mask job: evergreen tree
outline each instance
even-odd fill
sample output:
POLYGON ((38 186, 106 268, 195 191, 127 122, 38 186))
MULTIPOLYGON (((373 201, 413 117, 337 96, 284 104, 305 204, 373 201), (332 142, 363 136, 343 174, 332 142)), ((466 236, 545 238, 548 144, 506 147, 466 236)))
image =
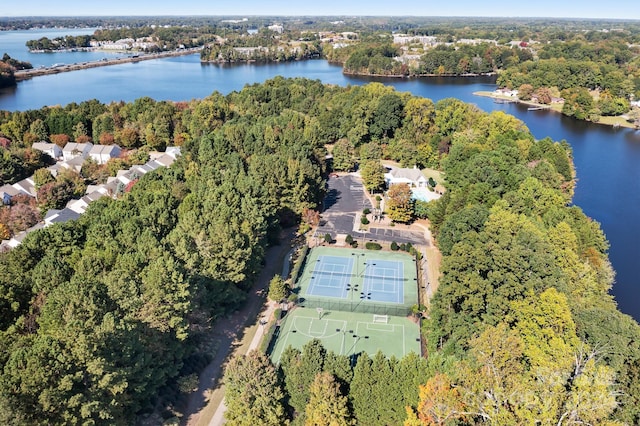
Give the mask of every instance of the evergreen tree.
POLYGON ((282 386, 275 368, 264 354, 254 351, 247 355, 234 358, 229 364, 225 370, 224 380, 225 384, 225 401, 227 408, 225 415, 228 425, 282 425, 287 423, 285 416, 282 386))
POLYGON ((347 401, 347 397, 342 394, 339 386, 332 374, 325 372, 317 373, 316 377, 310 387, 310 397, 306 409, 305 426, 345 426, 353 424, 349 411, 347 401))
POLYGON ((289 403, 298 416, 304 416, 305 409, 309 401, 309 393, 311 384, 314 380, 317 374, 323 371, 324 361, 326 352, 319 340, 313 339, 303 346, 302 351, 297 359, 291 357, 292 353, 288 355, 289 358, 283 368, 286 376, 286 388, 289 395, 289 403))

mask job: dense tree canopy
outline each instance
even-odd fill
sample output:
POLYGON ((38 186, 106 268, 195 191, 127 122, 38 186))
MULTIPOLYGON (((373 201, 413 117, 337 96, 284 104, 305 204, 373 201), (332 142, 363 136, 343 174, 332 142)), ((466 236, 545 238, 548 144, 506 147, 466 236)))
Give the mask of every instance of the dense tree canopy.
MULTIPOLYGON (((452 98, 433 103, 379 84, 341 88, 307 80, 278 78, 223 96, 219 94, 186 103, 158 102, 148 98, 107 105, 92 101, 26 112, 0 113, 4 182, 13 182, 44 166, 28 149, 37 134, 53 139, 86 140, 113 136, 115 142, 131 148, 157 149, 172 144, 182 145, 183 156, 170 168, 147 173, 121 198, 96 200, 79 220, 33 232, 16 249, 0 255, 0 345, 0 417, 6 424, 129 423, 157 408, 176 404, 156 396, 201 365, 203 335, 218 318, 238 308, 260 269, 266 247, 277 240, 281 227, 291 225, 323 199, 328 146, 354 165, 360 155, 375 160, 393 157, 409 163, 443 168, 447 193, 425 210, 444 255, 440 287, 434 297, 425 327, 430 359, 409 356, 399 360, 361 354, 357 360, 326 353, 319 345, 282 354, 286 416, 304 419, 322 410, 313 394, 321 387, 335 394, 331 412, 363 424, 398 424, 405 420, 409 405, 414 421, 436 421, 449 413, 462 422, 479 423, 493 417, 528 424, 519 401, 504 397, 505 393, 530 395, 555 410, 538 408, 537 419, 559 421, 560 417, 592 423, 613 419, 638 423, 637 379, 640 375, 640 332, 635 321, 617 311, 608 291, 614 276, 607 258, 607 243, 598 225, 570 203, 574 176, 569 145, 546 139, 536 141, 521 122, 501 112, 488 114, 452 98), (493 354, 486 349, 489 338, 500 342, 493 354), (349 414, 342 415, 345 395, 349 414), (622 397, 611 391, 616 382, 622 397)), ((0 211, 6 228, 31 220, 24 207, 13 205, 0 211)), ((61 186, 52 195, 73 193, 78 176, 63 176, 41 185, 61 186)), ((58 196, 45 201, 62 205, 58 196)))

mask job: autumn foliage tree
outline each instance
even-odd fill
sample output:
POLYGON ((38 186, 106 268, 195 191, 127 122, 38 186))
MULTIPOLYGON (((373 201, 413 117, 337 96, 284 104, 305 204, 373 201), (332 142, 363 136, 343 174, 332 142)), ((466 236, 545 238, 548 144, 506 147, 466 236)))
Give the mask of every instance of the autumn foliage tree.
POLYGON ((389 216, 393 221, 403 223, 409 222, 412 218, 413 214, 413 206, 411 198, 412 194, 409 185, 404 183, 391 185, 391 186, 387 193, 386 209, 389 216))
POLYGON ((464 410, 465 406, 458 390, 452 386, 450 378, 445 374, 437 373, 434 377, 430 378, 425 385, 420 385, 420 392, 419 396, 420 400, 416 413, 411 409, 407 407, 407 419, 405 426, 421 425, 430 426, 440 426, 457 419, 463 419, 465 415, 464 410))

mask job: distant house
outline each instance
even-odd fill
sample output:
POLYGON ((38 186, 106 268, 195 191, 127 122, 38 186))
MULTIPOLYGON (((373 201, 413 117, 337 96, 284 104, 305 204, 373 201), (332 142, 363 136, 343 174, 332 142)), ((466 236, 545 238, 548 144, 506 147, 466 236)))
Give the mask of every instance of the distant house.
POLYGON ((165 154, 155 159, 155 162, 159 163, 161 166, 165 167, 169 167, 174 163, 175 159, 175 157, 168 154, 165 154))
POLYGON ((80 173, 83 165, 86 159, 87 158, 85 158, 81 156, 77 156, 77 157, 69 159, 68 161, 63 161, 59 163, 60 167, 60 168, 64 168, 72 170, 78 173, 80 173))
POLYGON ((121 148, 117 145, 94 145, 89 153, 89 157, 93 159, 97 164, 106 164, 110 159, 114 158, 118 158, 121 152, 121 148))
POLYGON ((414 188, 426 188, 428 181, 418 168, 392 168, 389 172, 385 174, 385 181, 388 187, 395 184, 405 183, 414 188))
POLYGON ((68 208, 61 209, 63 210, 52 209, 48 211, 44 219, 45 227, 52 225, 56 223, 63 223, 68 221, 78 219, 81 214, 68 208))
POLYGON ((68 142, 63 149, 63 157, 64 161, 69 161, 75 158, 79 157, 85 159, 89 156, 89 153, 93 147, 93 144, 88 142, 86 143, 82 143, 68 142))
POLYGON ((165 154, 172 156, 174 158, 175 158, 181 155, 181 148, 178 146, 168 146, 167 148, 166 146, 165 154))
POLYGON ((35 197, 37 193, 33 179, 29 177, 13 184, 12 187, 20 192, 30 196, 35 197))
POLYGON ((63 157, 63 153, 61 148, 57 145, 52 143, 42 142, 33 143, 32 148, 36 150, 40 151, 48 155, 55 160, 59 160, 63 157))
POLYGON ((0 187, 0 204, 7 205, 9 205, 13 197, 21 193, 21 191, 15 188, 11 185, 6 184, 0 187))
POLYGON ((54 178, 58 176, 57 175, 61 167, 64 167, 60 164, 62 164, 62 162, 57 162, 57 163, 51 166, 47 167, 47 171, 48 169, 54 178))

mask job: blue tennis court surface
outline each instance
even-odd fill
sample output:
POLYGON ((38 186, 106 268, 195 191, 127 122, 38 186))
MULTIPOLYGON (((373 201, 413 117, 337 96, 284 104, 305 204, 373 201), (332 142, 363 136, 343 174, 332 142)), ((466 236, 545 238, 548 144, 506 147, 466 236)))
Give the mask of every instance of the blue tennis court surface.
POLYGON ((404 304, 404 275, 402 262, 378 259, 371 259, 359 265, 354 262, 360 259, 325 255, 318 257, 313 268, 307 295, 346 299, 363 302, 367 301, 404 304))
POLYGON ((346 298, 350 282, 353 276, 353 269, 354 259, 345 257, 329 256, 319 256, 316 262, 316 265, 312 265, 313 269, 311 277, 311 281, 307 293, 314 296, 321 296, 339 298, 346 298))
POLYGON ((367 299, 381 302, 396 303, 404 303, 404 279, 403 266, 402 262, 377 259, 372 259, 366 263, 364 270, 363 293, 367 299))

